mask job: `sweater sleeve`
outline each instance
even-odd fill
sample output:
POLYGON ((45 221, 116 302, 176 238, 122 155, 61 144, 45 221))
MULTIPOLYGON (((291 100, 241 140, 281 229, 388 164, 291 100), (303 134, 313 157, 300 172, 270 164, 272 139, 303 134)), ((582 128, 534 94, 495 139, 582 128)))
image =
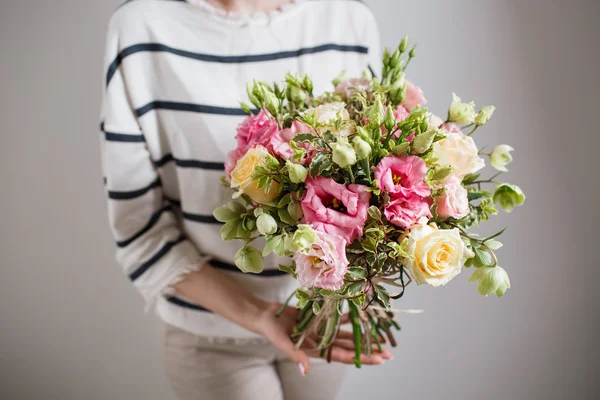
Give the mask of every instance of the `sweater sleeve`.
POLYGON ((186 237, 169 203, 163 194, 159 175, 149 152, 144 134, 139 124, 130 97, 131 92, 121 71, 114 66, 121 50, 119 33, 111 20, 107 37, 105 72, 109 70, 110 78, 105 78, 104 95, 102 110, 101 158, 108 203, 109 224, 117 245, 116 258, 126 274, 150 306, 161 295, 170 290, 170 286, 181 278, 183 274, 199 269, 206 259, 186 237))

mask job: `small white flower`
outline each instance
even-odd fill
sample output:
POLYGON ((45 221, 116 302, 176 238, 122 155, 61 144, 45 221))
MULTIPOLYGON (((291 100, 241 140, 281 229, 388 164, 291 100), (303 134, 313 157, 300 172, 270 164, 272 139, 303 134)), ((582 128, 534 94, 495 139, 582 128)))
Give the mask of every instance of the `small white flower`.
POLYGON ((450 121, 459 124, 469 124, 473 123, 477 114, 475 110, 475 102, 463 103, 460 97, 453 93, 453 101, 451 106, 449 110, 449 117, 450 121))
POLYGON ((503 144, 495 147, 492 152, 490 156, 490 162, 493 167, 498 170, 505 172, 509 170, 505 167, 513 160, 510 152, 515 150, 511 146, 503 144))

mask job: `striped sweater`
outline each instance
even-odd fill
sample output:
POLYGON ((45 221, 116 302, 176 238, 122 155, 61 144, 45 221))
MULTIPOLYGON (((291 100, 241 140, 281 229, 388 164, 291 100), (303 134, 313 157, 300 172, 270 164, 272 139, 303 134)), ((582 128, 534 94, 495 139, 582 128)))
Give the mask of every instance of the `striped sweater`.
POLYGON ((313 79, 316 93, 331 89, 331 81, 344 68, 352 76, 359 76, 367 66, 376 71, 380 68, 378 31, 372 12, 360 1, 338 0, 298 1, 272 13, 234 16, 221 13, 202 0, 139 0, 127 2, 116 11, 110 21, 107 36, 101 146, 103 170, 108 200, 109 223, 117 245, 117 259, 134 285, 165 322, 199 335, 244 338, 253 334, 173 293, 169 288, 184 274, 197 269, 207 262, 267 301, 282 301, 296 288, 294 280, 278 271, 278 264, 286 261, 271 255, 265 261, 265 271, 259 275, 243 275, 233 265, 233 256, 241 244, 221 241, 220 224, 211 216, 214 208, 225 203, 228 198, 220 182, 227 153, 235 147, 236 126, 245 118, 238 101, 245 100, 245 83, 251 80, 282 81, 287 72, 309 73, 313 79))

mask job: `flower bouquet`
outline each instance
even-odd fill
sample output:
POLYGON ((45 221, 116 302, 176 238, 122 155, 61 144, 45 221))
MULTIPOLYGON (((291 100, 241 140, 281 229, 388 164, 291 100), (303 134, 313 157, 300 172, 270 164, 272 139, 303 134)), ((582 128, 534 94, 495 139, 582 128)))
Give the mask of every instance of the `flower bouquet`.
POLYGON ((502 296, 510 286, 508 275, 498 264, 494 251, 503 245, 496 239, 502 232, 481 239, 469 229, 499 212, 494 204, 508 212, 525 201, 525 196, 519 187, 495 180, 511 160, 511 147, 502 144, 489 153, 480 152, 471 136, 492 117, 494 106, 487 106, 476 112, 475 103, 464 103, 456 94, 444 120, 423 107, 427 100, 420 88, 405 78, 405 71, 415 54, 406 37, 394 52, 384 51, 381 78, 377 79, 366 70, 362 78, 347 79, 343 73, 333 81, 334 91, 314 95, 311 77, 288 74, 284 84, 257 82, 247 85, 248 97, 257 110, 245 103, 241 105, 249 115, 237 130, 237 148, 229 154, 223 183, 233 190, 232 202, 215 210, 214 217, 224 223, 221 231, 223 240, 241 239, 244 243, 235 256, 235 264, 245 273, 260 273, 263 269, 263 258, 272 252, 290 258, 290 265, 280 265, 280 269, 298 279, 300 288, 295 292, 300 319, 291 337, 300 345, 307 337, 318 337, 317 345, 324 357, 340 328, 343 308, 348 308, 356 349, 355 364, 360 368, 361 353, 370 354, 385 338, 395 345, 391 330, 398 327, 390 302, 403 296, 406 286, 412 282, 438 287, 446 284, 460 273, 463 266, 476 268, 470 280, 477 281, 480 294, 502 296), (484 155, 499 172, 489 179, 480 178, 479 172, 485 165, 484 155), (262 237, 267 242, 261 250, 250 244, 262 237))

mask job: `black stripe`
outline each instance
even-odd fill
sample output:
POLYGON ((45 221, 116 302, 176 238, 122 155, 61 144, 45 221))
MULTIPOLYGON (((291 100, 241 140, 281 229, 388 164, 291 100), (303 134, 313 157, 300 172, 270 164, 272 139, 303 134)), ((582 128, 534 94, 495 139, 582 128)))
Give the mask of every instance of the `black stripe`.
POLYGON ((159 168, 170 162, 174 161, 176 165, 182 168, 195 168, 209 170, 224 171, 224 162, 213 162, 198 160, 185 160, 177 159, 171 154, 167 154, 159 160, 154 162, 154 165, 159 168))
POLYGON ((125 134, 109 132, 104 132, 105 134, 105 138, 107 141, 124 142, 134 143, 135 142, 145 142, 145 139, 143 135, 137 134, 125 134))
POLYGON ((160 186, 160 181, 161 180, 157 179, 147 186, 143 188, 137 190, 131 191, 108 191, 108 198, 116 200, 126 200, 131 199, 142 196, 152 189, 160 186))
POLYGON ((135 110, 137 116, 140 117, 149 112, 156 109, 161 109, 177 111, 183 111, 218 115, 239 116, 247 116, 248 114, 244 110, 240 108, 212 106, 208 105, 170 101, 153 101, 135 110))
POLYGON ((141 52, 164 52, 191 59, 208 62, 221 63, 240 63, 263 62, 296 57, 328 51, 351 52, 366 54, 368 53, 368 47, 357 45, 345 45, 330 43, 317 46, 279 52, 262 54, 248 55, 227 56, 198 53, 188 51, 174 48, 160 43, 142 43, 127 47, 118 54, 109 66, 106 76, 107 87, 124 59, 129 56, 141 52))
POLYGON ((121 241, 117 241, 117 246, 122 248, 127 246, 135 240, 150 230, 159 220, 162 214, 167 211, 171 211, 170 205, 168 205, 155 212, 151 217, 147 224, 138 232, 132 236, 128 239, 121 241))
POLYGON ((182 233, 177 240, 168 242, 153 256, 147 261, 129 275, 130 280, 134 281, 147 271, 150 267, 158 261, 166 254, 175 246, 180 243, 186 239, 182 233))
POLYGON ((181 201, 177 199, 175 199, 169 198, 163 195, 164 198, 170 203, 175 206, 179 208, 181 208, 181 201))
POLYGON ((178 306, 191 309, 197 311, 207 312, 211 313, 211 311, 204 308, 196 304, 191 303, 173 296, 165 296, 165 299, 169 302, 178 306))
POLYGON ((185 212, 182 212, 183 216, 184 219, 189 220, 196 222, 211 224, 222 224, 222 223, 218 221, 211 215, 205 215, 193 214, 185 212))
MULTIPOLYGON (((235 272, 242 272, 237 266, 230 264, 217 260, 212 259, 208 261, 211 266, 218 269, 230 271, 235 272)), ((289 273, 279 270, 264 270, 258 274, 248 274, 253 275, 266 277, 270 277, 287 275, 289 273)))

